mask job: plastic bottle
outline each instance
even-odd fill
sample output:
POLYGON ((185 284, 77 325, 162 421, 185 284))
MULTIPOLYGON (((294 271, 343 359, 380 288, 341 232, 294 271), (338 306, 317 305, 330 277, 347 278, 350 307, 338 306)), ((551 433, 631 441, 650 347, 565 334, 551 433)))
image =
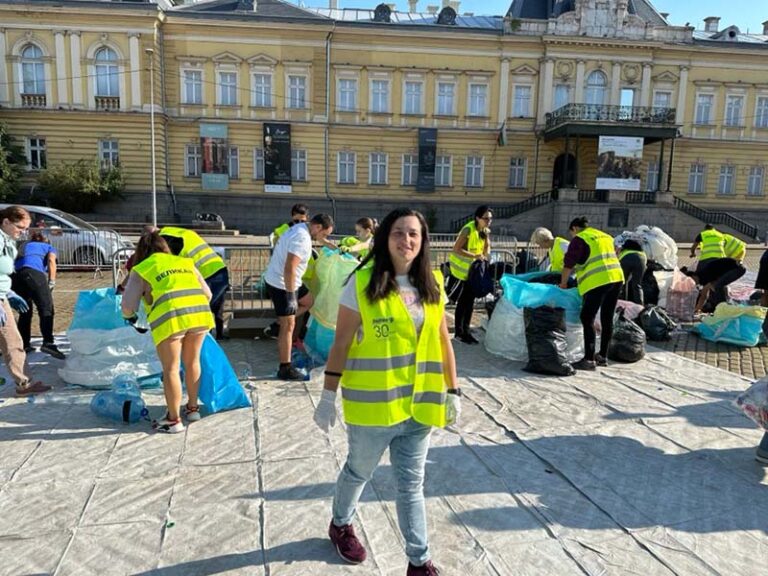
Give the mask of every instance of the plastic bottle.
POLYGON ((247 381, 251 379, 252 373, 252 369, 250 364, 244 361, 236 362, 235 369, 239 381, 247 381))
POLYGON ((148 414, 137 382, 134 376, 127 374, 120 374, 114 378, 111 389, 99 392, 93 398, 90 404, 91 410, 97 415, 126 423, 135 423, 148 414))
POLYGON ((49 392, 44 394, 30 395, 27 400, 28 403, 39 404, 86 404, 92 401, 93 395, 89 394, 67 393, 53 393, 49 392))

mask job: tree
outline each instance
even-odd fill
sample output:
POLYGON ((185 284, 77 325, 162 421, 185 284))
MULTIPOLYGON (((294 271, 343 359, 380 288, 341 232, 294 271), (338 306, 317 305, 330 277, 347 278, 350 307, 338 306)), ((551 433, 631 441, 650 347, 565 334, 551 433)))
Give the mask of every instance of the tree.
POLYGON ((0 201, 7 202, 13 200, 18 192, 19 183, 22 173, 22 166, 26 165, 27 161, 22 147, 16 144, 13 138, 8 132, 5 124, 0 123, 0 201))
POLYGON ((72 212, 90 212, 98 202, 122 198, 124 189, 124 179, 122 169, 118 166, 111 166, 105 169, 101 169, 96 161, 87 159, 80 159, 73 162, 61 162, 42 172, 38 180, 39 184, 48 195, 52 206, 72 212))

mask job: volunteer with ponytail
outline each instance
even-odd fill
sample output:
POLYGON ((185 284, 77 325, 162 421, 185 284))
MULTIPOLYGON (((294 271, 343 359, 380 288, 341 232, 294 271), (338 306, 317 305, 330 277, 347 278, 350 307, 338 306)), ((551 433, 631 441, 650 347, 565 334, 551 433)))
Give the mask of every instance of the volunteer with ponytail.
POLYGON ((200 354, 205 336, 214 325, 214 319, 209 306, 211 291, 192 259, 173 255, 168 245, 157 231, 142 236, 137 245, 135 263, 131 271, 122 300, 122 313, 128 322, 135 325, 140 301, 144 300, 154 343, 163 369, 163 384, 167 408, 166 415, 152 424, 156 431, 170 433, 178 433, 184 430, 180 412, 182 397, 179 364, 183 364, 188 400, 184 412, 189 423, 200 419, 198 402, 199 382, 201 373, 200 354))
POLYGON ((406 574, 433 576, 439 573, 430 559, 423 488, 425 463, 432 429, 457 422, 460 412, 460 391, 457 385, 455 360, 444 312, 445 297, 441 275, 431 269, 427 223, 419 212, 404 208, 389 213, 375 234, 372 250, 350 279, 341 298, 335 340, 329 355, 321 398, 313 419, 326 432, 336 421, 335 401, 339 384, 349 447, 347 459, 337 481, 329 535, 340 556, 349 563, 363 563, 367 554, 352 525, 360 495, 388 447, 397 485, 396 508, 409 562, 406 574))
POLYGON ((343 239, 339 244, 339 250, 343 253, 350 253, 361 259, 365 258, 369 252, 375 230, 375 222, 372 218, 364 217, 357 220, 355 227, 355 236, 347 237, 343 239))

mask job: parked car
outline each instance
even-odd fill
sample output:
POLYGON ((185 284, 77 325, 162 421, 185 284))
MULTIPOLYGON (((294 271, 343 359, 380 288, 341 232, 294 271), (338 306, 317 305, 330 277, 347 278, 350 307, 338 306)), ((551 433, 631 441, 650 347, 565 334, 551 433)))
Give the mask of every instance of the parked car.
MULTIPOLYGON (((101 266, 110 264, 116 252, 122 259, 127 258, 133 248, 133 243, 125 239, 117 232, 98 228, 76 216, 54 208, 40 206, 22 205, 31 215, 30 231, 40 230, 57 252, 57 263, 62 266, 101 266)), ((10 204, 0 204, 1 210, 10 204)))

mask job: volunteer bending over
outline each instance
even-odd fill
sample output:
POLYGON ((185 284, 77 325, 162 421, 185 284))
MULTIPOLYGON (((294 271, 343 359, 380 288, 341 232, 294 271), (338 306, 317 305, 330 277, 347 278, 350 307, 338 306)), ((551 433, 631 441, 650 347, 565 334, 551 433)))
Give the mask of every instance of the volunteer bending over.
POLYGON ((441 275, 431 270, 427 224, 420 212, 403 208, 391 212, 376 231, 372 251, 350 279, 341 298, 335 340, 329 356, 321 398, 313 419, 325 432, 336 423, 335 401, 339 384, 349 447, 347 459, 337 481, 329 535, 340 556, 349 563, 363 563, 367 554, 352 525, 360 495, 388 447, 397 483, 396 505, 400 529, 406 544, 409 576, 439 574, 430 559, 423 488, 425 463, 432 429, 456 422, 460 413, 460 391, 457 385, 455 360, 444 312, 445 297, 441 275), (374 266, 365 266, 371 258, 374 266))

